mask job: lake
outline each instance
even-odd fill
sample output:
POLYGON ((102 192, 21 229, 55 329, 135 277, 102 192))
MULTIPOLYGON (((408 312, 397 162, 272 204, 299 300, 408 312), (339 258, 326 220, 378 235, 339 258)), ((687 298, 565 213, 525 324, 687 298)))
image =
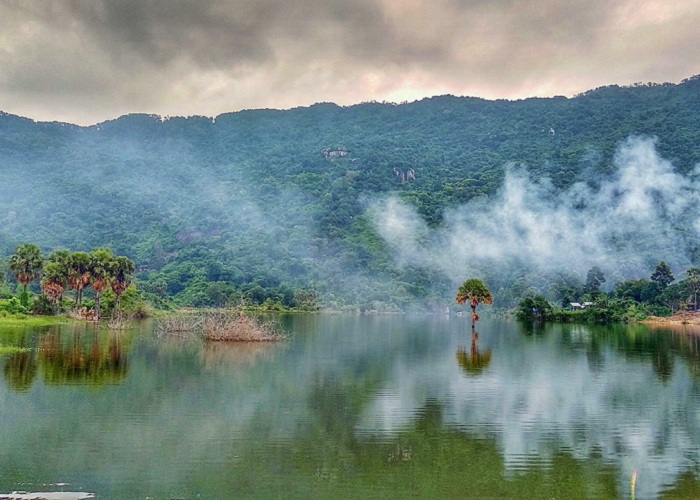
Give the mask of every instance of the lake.
POLYGON ((274 319, 294 337, 284 343, 244 345, 205 344, 197 339, 159 338, 148 321, 118 333, 85 325, 38 328, 0 327, 0 345, 30 348, 0 355, 0 491, 86 491, 106 499, 225 498, 629 498, 633 472, 637 470, 636 498, 700 498, 700 343, 696 336, 642 326, 526 325, 514 321, 481 319, 474 340, 466 318, 436 315, 283 315, 274 319))

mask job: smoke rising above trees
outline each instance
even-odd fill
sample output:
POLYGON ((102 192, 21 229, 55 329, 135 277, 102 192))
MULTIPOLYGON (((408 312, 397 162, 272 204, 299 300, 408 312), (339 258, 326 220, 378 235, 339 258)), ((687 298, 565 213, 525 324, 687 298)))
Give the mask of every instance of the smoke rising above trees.
POLYGON ((608 272, 627 277, 647 276, 662 257, 675 269, 685 268, 697 258, 700 218, 696 209, 700 202, 700 179, 695 171, 689 177, 678 173, 670 162, 659 155, 654 138, 632 136, 620 145, 614 157, 615 171, 608 177, 578 182, 563 190, 556 189, 549 178, 533 178, 526 169, 513 166, 506 170, 503 185, 492 198, 474 200, 446 212, 443 227, 430 228, 411 206, 395 197, 389 197, 374 206, 373 217, 379 232, 397 256, 397 262, 418 263, 451 275, 458 281, 466 274, 487 270, 522 268, 542 272, 560 269, 575 270, 581 275, 596 265, 608 272))

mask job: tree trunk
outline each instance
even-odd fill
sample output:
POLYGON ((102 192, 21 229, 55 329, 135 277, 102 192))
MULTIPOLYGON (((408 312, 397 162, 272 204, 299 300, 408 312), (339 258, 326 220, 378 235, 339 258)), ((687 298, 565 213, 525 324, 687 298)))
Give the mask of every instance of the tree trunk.
POLYGON ((99 322, 100 318, 100 293, 99 291, 95 291, 95 317, 97 322, 99 322))
POLYGON ((470 303, 472 310, 472 328, 474 328, 474 323, 478 321, 479 321, 479 316, 476 311, 476 307, 478 306, 478 302, 474 300, 470 301, 470 303))
POLYGON ((118 313, 119 315, 120 305, 120 295, 122 294, 115 294, 116 298, 115 297, 115 302, 113 314, 113 317, 117 317, 118 313))

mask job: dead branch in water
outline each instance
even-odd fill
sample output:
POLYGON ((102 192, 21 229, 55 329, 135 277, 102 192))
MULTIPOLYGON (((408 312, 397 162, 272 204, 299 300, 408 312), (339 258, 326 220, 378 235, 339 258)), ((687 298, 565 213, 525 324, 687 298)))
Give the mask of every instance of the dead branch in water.
POLYGON ((156 327, 156 333, 160 336, 175 336, 184 338, 194 334, 200 334, 206 341, 219 342, 274 342, 284 340, 287 336, 278 331, 274 323, 246 315, 240 308, 227 311, 188 315, 177 315, 169 316, 159 321, 156 327))
POLYGON ((214 313, 205 316, 202 328, 205 340, 209 341, 226 342, 274 342, 284 340, 285 336, 276 330, 275 325, 271 322, 262 320, 245 315, 242 311, 235 311, 232 313, 214 313))
POLYGON ((198 315, 186 315, 178 314, 174 315, 168 316, 159 320, 156 326, 156 334, 159 336, 173 336, 185 338, 190 337, 194 332, 202 330, 203 317, 198 315))
POLYGON ((118 312, 112 316, 106 326, 111 330, 122 330, 127 329, 130 325, 129 320, 130 318, 126 315, 120 312, 118 312))

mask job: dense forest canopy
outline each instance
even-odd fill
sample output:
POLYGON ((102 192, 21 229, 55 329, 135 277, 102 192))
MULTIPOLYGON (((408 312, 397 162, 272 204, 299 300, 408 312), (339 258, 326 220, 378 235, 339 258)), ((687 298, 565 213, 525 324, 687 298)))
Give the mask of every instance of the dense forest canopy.
POLYGON ((224 114, 215 118, 130 115, 89 127, 40 122, 0 113, 0 257, 7 257, 23 242, 37 243, 46 254, 60 247, 81 252, 104 246, 135 261, 138 284, 154 301, 197 306, 220 305, 243 298, 291 305, 316 301, 327 306, 378 309, 441 307, 452 302, 456 285, 471 275, 480 275, 493 291, 496 305, 512 306, 530 289, 556 298, 558 288, 573 280, 585 281, 586 271, 596 264, 608 275, 609 288, 626 278, 648 277, 662 259, 676 272, 700 264, 698 203, 700 198, 700 77, 679 83, 600 88, 572 98, 540 98, 512 101, 442 96, 405 104, 367 103, 346 107, 325 103, 285 111, 255 110, 224 114))

